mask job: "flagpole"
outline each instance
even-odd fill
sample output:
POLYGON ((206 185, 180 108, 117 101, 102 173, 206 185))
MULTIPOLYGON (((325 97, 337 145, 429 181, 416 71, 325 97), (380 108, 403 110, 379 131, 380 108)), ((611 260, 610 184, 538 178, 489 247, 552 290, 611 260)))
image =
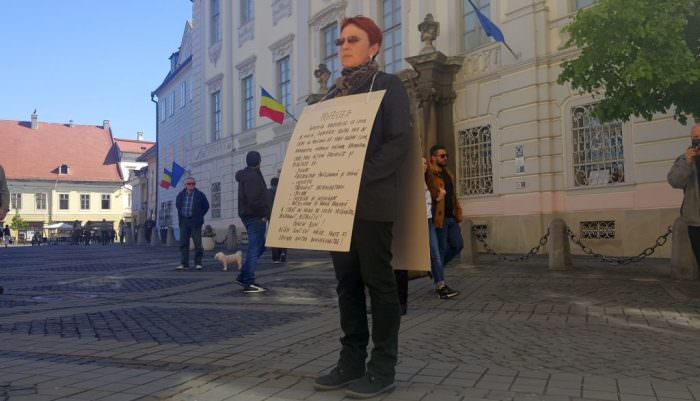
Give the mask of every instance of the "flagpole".
POLYGON ((505 46, 510 52, 514 57, 515 59, 519 59, 519 57, 505 41, 502 42, 505 46))
POLYGON ((290 117, 296 122, 298 122, 298 120, 288 111, 287 110, 285 106, 285 113, 290 117))

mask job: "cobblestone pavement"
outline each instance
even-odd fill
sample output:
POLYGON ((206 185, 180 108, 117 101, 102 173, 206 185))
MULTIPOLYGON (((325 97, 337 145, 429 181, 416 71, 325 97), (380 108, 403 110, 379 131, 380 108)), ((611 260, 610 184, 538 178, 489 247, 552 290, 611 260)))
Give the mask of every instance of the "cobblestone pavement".
MULTIPOLYGON (((326 253, 291 251, 288 264, 273 264, 266 253, 258 270, 259 282, 271 289, 266 294, 243 294, 232 282, 236 272, 223 272, 208 252, 203 271, 175 272, 179 252, 172 248, 76 246, 0 248, 0 283, 7 290, 0 298, 0 401, 42 400, 144 400, 221 401, 342 400, 343 391, 315 392, 312 386, 314 376, 333 367, 339 349, 335 281, 326 253)), ((408 314, 402 319, 397 390, 377 398, 390 401, 455 401, 459 400, 568 401, 597 400, 640 401, 700 400, 700 282, 675 282, 668 279, 668 260, 653 260, 627 267, 609 267, 578 257, 574 272, 548 272, 543 257, 513 265, 485 259, 477 268, 456 264, 447 269, 447 282, 463 293, 452 300, 437 300, 427 278, 410 281, 408 314)))

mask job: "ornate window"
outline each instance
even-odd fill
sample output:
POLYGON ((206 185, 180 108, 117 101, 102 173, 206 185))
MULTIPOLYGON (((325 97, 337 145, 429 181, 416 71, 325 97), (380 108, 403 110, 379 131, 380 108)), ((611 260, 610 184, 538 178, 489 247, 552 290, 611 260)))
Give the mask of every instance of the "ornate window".
POLYGON ((328 25, 321 30, 322 48, 321 58, 323 63, 325 63, 331 74, 330 82, 333 83, 339 76, 340 72, 339 63, 338 48, 335 43, 338 38, 338 22, 331 23, 333 24, 328 25))
POLYGON ((583 186, 598 186, 621 183, 625 182, 624 170, 623 133, 622 122, 618 121, 602 124, 593 115, 594 103, 575 107, 571 110, 572 124, 573 160, 574 185, 578 187, 583 186))
POLYGON ((615 239, 615 221, 581 221, 580 224, 580 238, 585 239, 615 239))
POLYGON ((242 79, 242 101, 243 110, 242 108, 243 116, 243 130, 248 130, 253 128, 255 123, 254 106, 253 75, 249 75, 242 79))
POLYGON ((398 73, 401 68, 402 62, 401 17, 401 2, 398 0, 383 0, 382 4, 383 16, 383 25, 384 29, 382 46, 384 58, 384 71, 388 73, 398 73))
POLYGON ((46 210, 47 208, 47 194, 45 193, 36 193, 35 196, 35 201, 36 209, 39 210, 46 210))
MULTIPOLYGON (((489 40, 483 29, 476 13, 469 0, 463 0, 463 47, 465 51, 469 51, 489 42, 489 40)), ((490 18, 491 13, 490 0, 471 0, 481 13, 490 18)))
POLYGON ((211 218, 221 218, 221 182, 216 182, 211 184, 211 218))
POLYGON ((221 39, 220 10, 220 0, 211 0, 211 36, 211 45, 218 43, 221 39))
POLYGON ((221 138, 221 124, 222 120, 221 107, 221 91, 216 91, 211 94, 212 110, 212 139, 217 140, 221 138))
POLYGON ((278 83, 279 83, 278 98, 280 102, 284 105, 287 110, 291 109, 292 104, 291 103, 292 99, 291 92, 291 81, 290 62, 290 58, 291 57, 287 56, 277 61, 278 83))
POLYGON ((89 210, 90 208, 90 195, 88 194, 81 194, 80 197, 80 206, 81 210, 89 210))
POLYGON ((18 210, 22 209, 22 194, 20 193, 11 193, 11 209, 14 209, 18 210))
POLYGON ((464 130, 458 132, 459 172, 458 180, 459 186, 459 194, 467 196, 475 196, 489 194, 493 193, 492 143, 491 132, 491 125, 485 125, 464 130))

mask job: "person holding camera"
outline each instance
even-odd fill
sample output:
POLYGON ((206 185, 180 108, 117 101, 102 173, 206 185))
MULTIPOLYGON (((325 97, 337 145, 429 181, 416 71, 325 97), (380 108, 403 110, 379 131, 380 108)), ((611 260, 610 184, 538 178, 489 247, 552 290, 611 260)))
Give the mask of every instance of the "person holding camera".
POLYGON ((684 193, 684 197, 681 209, 681 215, 688 227, 688 231, 691 244, 698 266, 700 266, 700 124, 696 124, 691 131, 691 146, 686 149, 685 153, 679 156, 669 171, 667 179, 672 188, 683 189, 684 193))

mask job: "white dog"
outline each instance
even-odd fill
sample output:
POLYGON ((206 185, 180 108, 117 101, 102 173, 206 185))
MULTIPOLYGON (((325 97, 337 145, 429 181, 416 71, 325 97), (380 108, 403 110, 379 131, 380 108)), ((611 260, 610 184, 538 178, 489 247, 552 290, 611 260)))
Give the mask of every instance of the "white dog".
POLYGON ((227 255, 222 252, 219 252, 214 255, 214 259, 220 261, 223 266, 223 271, 228 271, 228 264, 237 264, 237 270, 240 270, 242 266, 242 251, 238 251, 233 254, 227 255))

